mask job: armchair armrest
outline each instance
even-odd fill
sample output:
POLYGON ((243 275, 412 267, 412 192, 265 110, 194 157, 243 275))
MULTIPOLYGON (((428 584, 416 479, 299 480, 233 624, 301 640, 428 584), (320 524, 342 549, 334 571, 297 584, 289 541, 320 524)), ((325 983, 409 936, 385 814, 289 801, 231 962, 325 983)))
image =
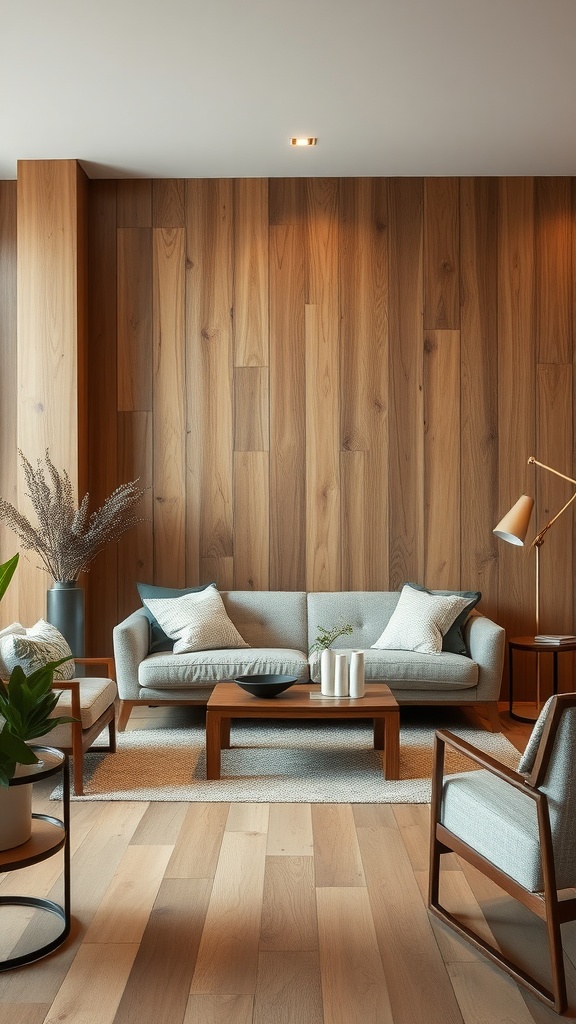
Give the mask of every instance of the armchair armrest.
POLYGON ((435 778, 437 771, 440 782, 444 775, 444 762, 445 746, 447 745, 459 752, 481 767, 526 793, 532 789, 526 777, 475 746, 446 730, 437 730, 435 736, 433 763, 435 778))
POLYGON ((100 657, 74 657, 75 664, 82 665, 104 665, 107 669, 107 677, 113 680, 116 678, 115 669, 115 662, 113 656, 104 656, 100 657))

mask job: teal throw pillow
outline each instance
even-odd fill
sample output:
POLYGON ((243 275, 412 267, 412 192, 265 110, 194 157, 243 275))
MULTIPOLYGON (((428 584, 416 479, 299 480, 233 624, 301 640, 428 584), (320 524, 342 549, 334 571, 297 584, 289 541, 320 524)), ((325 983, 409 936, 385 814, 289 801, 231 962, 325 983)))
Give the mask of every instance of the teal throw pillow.
MULTIPOLYGON (((146 598, 150 599, 165 598, 178 598, 187 594, 200 592, 215 584, 210 582, 202 585, 183 589, 170 588, 137 582, 137 587, 139 595, 142 601, 146 598)), ((151 611, 144 605, 143 610, 149 621, 149 653, 169 652, 173 650, 175 641, 166 634, 151 611)))
POLYGON ((469 602, 454 622, 443 638, 441 651, 469 656, 464 639, 462 628, 471 611, 479 602, 482 596, 481 592, 467 592, 443 590, 431 590, 413 582, 405 584, 416 590, 423 591, 429 594, 443 596, 454 595, 464 598, 468 598, 469 602))

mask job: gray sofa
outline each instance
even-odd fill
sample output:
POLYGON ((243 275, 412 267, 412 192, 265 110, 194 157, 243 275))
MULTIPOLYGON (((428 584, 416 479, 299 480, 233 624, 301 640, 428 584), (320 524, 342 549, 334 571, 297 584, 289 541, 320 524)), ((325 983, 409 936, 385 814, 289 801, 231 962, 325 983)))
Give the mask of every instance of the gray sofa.
POLYGON ((319 681, 318 660, 308 654, 321 626, 330 629, 339 623, 351 623, 354 632, 337 640, 332 646, 340 650, 364 649, 366 653, 366 680, 387 682, 400 705, 449 705, 473 707, 486 715, 493 729, 500 730, 497 702, 500 694, 505 642, 504 629, 480 613, 472 612, 462 629, 467 655, 450 653, 422 654, 410 651, 370 649, 384 629, 399 600, 400 592, 341 592, 333 593, 222 591, 221 595, 228 615, 250 647, 230 650, 213 650, 176 655, 167 650, 149 654, 150 624, 142 607, 114 628, 114 649, 120 709, 119 728, 124 729, 134 705, 170 705, 206 703, 215 683, 244 674, 273 672, 297 676, 298 681, 319 681))

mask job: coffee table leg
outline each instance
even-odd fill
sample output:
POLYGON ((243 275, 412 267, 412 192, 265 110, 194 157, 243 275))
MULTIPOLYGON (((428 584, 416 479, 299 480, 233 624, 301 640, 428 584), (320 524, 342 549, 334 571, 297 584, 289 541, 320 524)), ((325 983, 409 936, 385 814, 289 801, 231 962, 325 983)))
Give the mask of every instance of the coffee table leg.
POLYGON ((230 749, 230 737, 231 719, 222 717, 220 725, 220 741, 221 749, 230 749))
POLYGON ((400 716, 398 712, 391 712, 384 715, 385 738, 383 759, 384 763, 384 773, 387 780, 399 780, 399 736, 400 716))
POLYGON ((380 718, 374 718, 373 723, 374 745, 375 750, 384 750, 384 720, 381 716, 380 718))
POLYGON ((207 780, 220 780, 221 754, 221 717, 218 712, 207 709, 206 716, 206 776, 207 780))

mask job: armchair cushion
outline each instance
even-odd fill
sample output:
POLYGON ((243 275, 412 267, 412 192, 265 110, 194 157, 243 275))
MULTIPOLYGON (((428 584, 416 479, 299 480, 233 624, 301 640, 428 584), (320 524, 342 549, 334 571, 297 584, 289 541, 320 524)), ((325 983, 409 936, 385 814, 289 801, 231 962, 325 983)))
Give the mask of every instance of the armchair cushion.
MULTIPOLYGON (((117 688, 114 680, 98 677, 94 678, 82 677, 79 681, 80 707, 80 719, 83 730, 89 729, 114 702, 117 695, 117 688)), ((58 747, 59 745, 70 746, 71 724, 65 724, 56 727, 52 732, 47 735, 47 741, 50 745, 58 747)), ((53 716, 72 715, 72 691, 68 689, 63 689, 53 716)), ((58 690, 57 683, 53 689, 58 690)))

